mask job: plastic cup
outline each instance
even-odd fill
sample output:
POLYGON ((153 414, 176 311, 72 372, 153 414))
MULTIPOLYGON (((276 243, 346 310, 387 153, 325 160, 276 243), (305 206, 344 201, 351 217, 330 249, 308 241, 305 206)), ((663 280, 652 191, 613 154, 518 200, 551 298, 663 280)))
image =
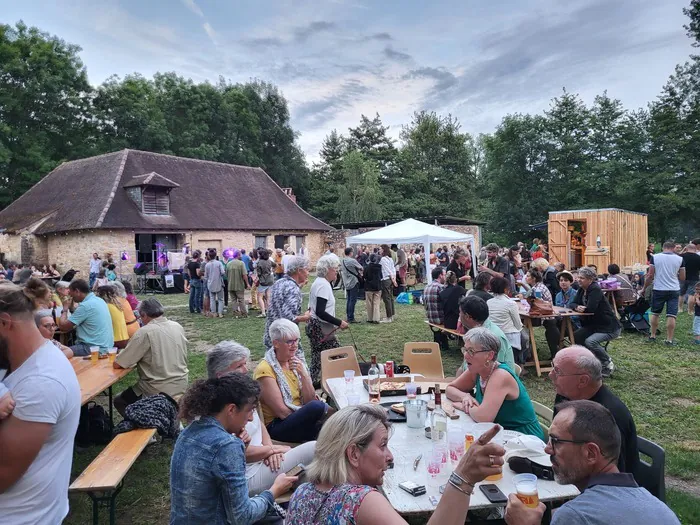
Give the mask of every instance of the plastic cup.
POLYGON ((407 398, 410 399, 415 399, 417 394, 417 384, 412 382, 406 384, 406 388, 407 398))
POLYGON ((537 479, 536 475, 528 473, 515 475, 512 480, 516 490, 516 497, 528 507, 535 508, 539 505, 539 500, 537 486, 537 479))
POLYGON ((344 372, 345 386, 347 391, 349 391, 353 389, 354 383, 355 371, 353 370, 345 370, 344 372))
POLYGON ((452 430, 448 432, 448 442, 450 459, 453 464, 457 464, 465 452, 465 448, 464 433, 460 430, 452 430))
POLYGON ((95 364, 98 363, 99 358, 99 354, 100 348, 96 346, 91 346, 90 349, 91 362, 95 364))
POLYGON ((360 405, 360 395, 355 393, 351 393, 346 395, 348 406, 360 405))
POLYGON ((118 348, 114 347, 108 350, 109 363, 114 363, 117 355, 117 349, 118 348))

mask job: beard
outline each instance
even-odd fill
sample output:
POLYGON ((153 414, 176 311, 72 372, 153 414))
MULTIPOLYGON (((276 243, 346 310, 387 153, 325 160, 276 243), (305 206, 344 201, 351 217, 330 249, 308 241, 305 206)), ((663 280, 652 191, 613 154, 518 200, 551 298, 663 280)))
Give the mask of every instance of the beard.
POLYGON ((554 473, 554 477, 556 482, 561 485, 574 484, 585 476, 580 469, 574 466, 563 467, 561 464, 552 462, 552 466, 554 473))
POLYGON ((10 369, 9 354, 9 345, 6 338, 0 335, 0 369, 10 369))

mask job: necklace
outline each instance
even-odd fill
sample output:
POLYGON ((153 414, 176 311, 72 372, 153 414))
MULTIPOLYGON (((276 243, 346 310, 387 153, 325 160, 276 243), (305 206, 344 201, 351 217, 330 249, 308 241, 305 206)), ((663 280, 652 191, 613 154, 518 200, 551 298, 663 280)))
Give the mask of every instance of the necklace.
POLYGON ((493 373, 497 366, 497 362, 495 360, 491 368, 491 371, 485 381, 480 376, 480 382, 482 393, 486 391, 485 390, 488 384, 493 373))

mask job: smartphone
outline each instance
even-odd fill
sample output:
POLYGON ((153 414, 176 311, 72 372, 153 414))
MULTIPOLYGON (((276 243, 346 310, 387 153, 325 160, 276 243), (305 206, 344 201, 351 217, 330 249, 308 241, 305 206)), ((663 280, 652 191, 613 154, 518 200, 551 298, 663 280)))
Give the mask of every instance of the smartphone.
POLYGON ((305 471, 305 465, 304 465, 300 463, 286 472, 287 477, 288 476, 298 476, 302 475, 305 471))
POLYGON ((507 503, 508 499, 500 490, 495 484, 483 484, 485 485, 480 485, 480 489, 491 503, 507 503))
POLYGON ((419 485, 411 481, 404 481, 399 484, 399 487, 403 490, 414 496, 418 496, 426 494, 426 489, 424 485, 419 485))

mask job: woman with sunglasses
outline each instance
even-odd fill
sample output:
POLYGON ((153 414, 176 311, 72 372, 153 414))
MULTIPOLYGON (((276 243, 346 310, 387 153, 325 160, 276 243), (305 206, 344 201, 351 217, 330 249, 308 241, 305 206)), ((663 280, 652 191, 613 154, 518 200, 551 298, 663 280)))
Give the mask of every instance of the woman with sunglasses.
POLYGON ((496 360, 500 344, 499 339, 486 328, 472 328, 465 335, 463 353, 469 369, 448 385, 446 392, 447 396, 453 403, 455 407, 464 411, 476 422, 492 422, 500 424, 504 429, 517 431, 544 439, 544 435, 525 387, 516 374, 506 365, 496 360), (475 387, 475 397, 469 394, 475 387))

